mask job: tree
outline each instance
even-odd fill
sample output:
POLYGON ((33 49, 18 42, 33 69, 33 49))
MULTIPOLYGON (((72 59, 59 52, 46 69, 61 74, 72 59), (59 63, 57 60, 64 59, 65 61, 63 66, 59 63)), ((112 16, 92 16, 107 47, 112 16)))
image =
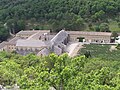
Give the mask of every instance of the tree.
POLYGON ((89 30, 94 31, 94 29, 92 23, 91 23, 88 25, 89 29, 89 30))
POLYGON ((8 20, 6 26, 7 24, 7 30, 8 28, 9 32, 15 34, 14 25, 15 27, 14 23, 14 19, 10 19, 8 20))
POLYGON ((92 17, 93 20, 96 21, 101 22, 99 21, 105 20, 105 12, 103 10, 99 10, 101 11, 95 13, 92 17))
POLYGON ((67 13, 69 12, 65 13, 64 17, 61 17, 64 19, 60 21, 55 20, 57 21, 54 21, 52 27, 53 25, 53 30, 58 31, 64 28, 67 30, 84 30, 85 28, 85 26, 83 18, 81 18, 81 17, 76 15, 73 13, 67 13))
POLYGON ((95 31, 98 32, 100 32, 100 28, 99 25, 96 25, 95 27, 95 31))
POLYGON ((120 29, 120 22, 118 22, 118 26, 120 29))
POLYGON ((24 30, 25 28, 25 21, 21 20, 13 19, 11 19, 7 21, 7 28, 10 30, 8 31, 14 34, 20 31, 20 30, 24 30))
POLYGON ((85 58, 85 56, 78 56, 71 58, 66 54, 63 54, 59 56, 54 54, 53 53, 47 56, 43 57, 39 57, 33 54, 30 54, 26 56, 22 56, 14 53, 10 53, 2 52, 0 54, 0 64, 0 84, 5 86, 10 85, 9 87, 13 87, 14 84, 16 84, 21 88, 19 89, 34 90, 47 90, 51 87, 55 88, 57 90, 100 90, 98 89, 105 90, 119 90, 120 87, 119 82, 120 84, 120 76, 119 69, 120 71, 119 65, 120 67, 120 61, 118 60, 107 60, 102 57, 100 58, 85 58))
POLYGON ((85 55, 86 59, 87 58, 91 57, 91 55, 90 51, 86 51, 84 55, 85 55))
POLYGON ((24 20, 18 20, 17 23, 17 31, 15 32, 19 32, 20 30, 24 30, 25 28, 26 23, 25 22, 24 20))
POLYGON ((4 26, 0 26, 0 42, 7 40, 7 39, 9 36, 9 32, 4 26))
POLYGON ((101 23, 100 26, 100 31, 103 32, 110 32, 109 27, 110 26, 106 23, 101 23))
POLYGON ((0 76, 1 74, 0 79, 0 84, 5 85, 12 85, 16 83, 18 77, 19 78, 18 76, 22 73, 21 72, 20 65, 19 65, 13 61, 11 60, 12 61, 7 60, 9 61, 4 61, 0 63, 0 69, 1 67, 0 72, 0 76))
POLYGON ((117 32, 113 31, 115 32, 112 32, 111 38, 112 36, 112 41, 110 42, 115 42, 116 37, 118 37, 118 36, 117 32))

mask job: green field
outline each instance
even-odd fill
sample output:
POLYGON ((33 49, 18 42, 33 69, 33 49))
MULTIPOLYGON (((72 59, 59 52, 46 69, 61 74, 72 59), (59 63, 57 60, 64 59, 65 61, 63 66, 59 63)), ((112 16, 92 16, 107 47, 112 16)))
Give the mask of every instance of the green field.
POLYGON ((118 27, 118 23, 115 21, 111 21, 109 24, 110 31, 115 31, 120 32, 120 28, 118 27))
POLYGON ((109 49, 110 49, 111 45, 99 45, 92 44, 88 45, 84 45, 84 49, 83 47, 80 51, 80 54, 83 55, 86 51, 90 51, 91 56, 92 58, 96 57, 97 58, 101 58, 109 60, 119 60, 120 56, 120 50, 116 50, 115 52, 115 50, 111 52, 109 49))

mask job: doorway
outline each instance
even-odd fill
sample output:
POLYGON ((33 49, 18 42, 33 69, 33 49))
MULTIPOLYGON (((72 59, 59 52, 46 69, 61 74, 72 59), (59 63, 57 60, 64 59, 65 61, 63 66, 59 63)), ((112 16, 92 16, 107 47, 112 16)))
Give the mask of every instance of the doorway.
POLYGON ((78 42, 84 42, 82 41, 86 39, 83 37, 77 37, 78 42))

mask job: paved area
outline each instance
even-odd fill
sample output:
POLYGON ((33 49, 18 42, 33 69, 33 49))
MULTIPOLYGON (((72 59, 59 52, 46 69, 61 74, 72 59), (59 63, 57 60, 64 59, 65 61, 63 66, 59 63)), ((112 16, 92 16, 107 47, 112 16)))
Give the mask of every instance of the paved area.
POLYGON ((83 45, 85 44, 83 43, 72 43, 74 44, 70 44, 67 49, 68 53, 69 56, 72 57, 76 56, 78 52, 81 48, 83 48, 82 44, 83 45))

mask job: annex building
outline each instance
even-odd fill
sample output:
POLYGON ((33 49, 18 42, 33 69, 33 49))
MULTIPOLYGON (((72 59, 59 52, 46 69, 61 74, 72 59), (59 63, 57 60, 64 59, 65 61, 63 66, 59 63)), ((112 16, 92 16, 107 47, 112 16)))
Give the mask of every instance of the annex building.
POLYGON ((111 39, 111 37, 112 33, 108 32, 94 32, 80 31, 67 31, 67 32, 70 36, 70 41, 74 41, 72 42, 77 41, 79 41, 79 38, 83 38, 84 40, 84 42, 95 43, 110 43, 111 39))
POLYGON ((28 30, 26 31, 22 31, 18 32, 14 38, 7 42, 4 42, 0 43, 0 51, 5 51, 10 52, 15 51, 20 54, 23 55, 25 55, 31 53, 35 53, 35 54, 40 56, 45 55, 49 55, 51 53, 56 53, 58 55, 63 54, 61 53, 67 52, 66 49, 67 45, 69 45, 72 41, 72 43, 81 41, 78 39, 82 38, 83 39, 82 42, 85 43, 83 42, 94 43, 110 43, 111 39, 111 34, 113 33, 107 32, 88 32, 84 31, 86 32, 80 31, 69 31, 61 30, 60 32, 56 33, 50 33, 50 30, 28 30))

